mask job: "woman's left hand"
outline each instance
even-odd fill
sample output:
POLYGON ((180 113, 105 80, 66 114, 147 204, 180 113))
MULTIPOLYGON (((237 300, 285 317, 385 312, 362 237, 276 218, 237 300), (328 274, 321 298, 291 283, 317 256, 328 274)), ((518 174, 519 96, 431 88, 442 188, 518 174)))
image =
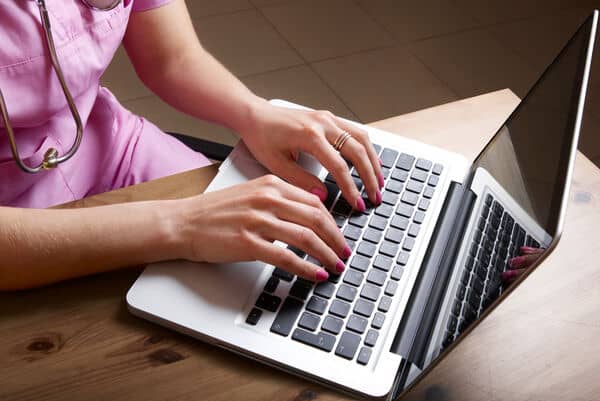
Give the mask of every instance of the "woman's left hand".
POLYGON ((240 134, 255 158, 272 172, 287 181, 316 195, 323 201, 327 198, 327 188, 318 178, 309 173, 296 163, 299 152, 304 152, 312 155, 332 174, 349 204, 359 211, 365 211, 365 204, 354 182, 345 159, 349 160, 358 172, 365 187, 365 191, 371 203, 377 205, 381 203, 381 189, 384 183, 380 162, 366 131, 346 122, 327 111, 309 111, 276 107, 261 98, 252 109, 250 122, 240 134), (337 153, 333 146, 338 138, 347 131, 351 136, 337 153))

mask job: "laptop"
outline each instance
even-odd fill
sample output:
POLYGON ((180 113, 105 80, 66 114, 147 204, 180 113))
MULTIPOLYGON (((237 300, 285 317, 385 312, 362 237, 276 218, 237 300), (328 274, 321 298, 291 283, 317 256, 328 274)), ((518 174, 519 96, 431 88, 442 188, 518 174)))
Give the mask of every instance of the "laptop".
MULTIPOLYGON (((369 205, 364 213, 355 212, 341 196, 334 180, 313 157, 302 154, 298 162, 323 180, 330 194, 325 202, 353 250, 344 273, 317 284, 297 277, 277 267, 260 262, 213 264, 172 261, 149 265, 127 294, 127 304, 133 314, 221 347, 356 396, 394 400, 447 353, 527 276, 532 267, 511 284, 502 280, 502 273, 509 269, 508 260, 518 255, 522 246, 546 248, 533 267, 537 266, 558 242, 562 229, 584 106, 598 16, 596 11, 585 21, 472 164, 459 155, 371 127, 361 126, 368 132, 382 161, 385 179, 381 206, 369 205)), ((240 142, 223 163, 207 191, 213 191, 250 180, 268 173, 240 142)), ((288 247, 300 257, 320 263, 297 248, 288 247)), ((283 101, 272 101, 280 107, 302 107, 283 101)), ((355 170, 350 166, 358 188, 363 188, 355 170)))

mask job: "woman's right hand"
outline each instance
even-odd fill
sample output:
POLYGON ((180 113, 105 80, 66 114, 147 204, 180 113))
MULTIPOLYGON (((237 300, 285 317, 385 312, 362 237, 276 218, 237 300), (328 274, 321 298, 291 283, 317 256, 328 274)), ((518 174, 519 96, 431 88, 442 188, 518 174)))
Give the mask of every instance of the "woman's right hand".
POLYGON ((272 175, 267 175, 243 184, 181 200, 179 205, 177 230, 181 246, 177 256, 190 260, 218 263, 259 260, 278 267, 304 278, 315 281, 323 281, 329 277, 324 267, 337 275, 345 269, 343 261, 348 258, 351 251, 332 217, 317 197, 272 175), (322 267, 304 260, 291 251, 273 244, 276 239, 302 250, 321 262, 322 267))

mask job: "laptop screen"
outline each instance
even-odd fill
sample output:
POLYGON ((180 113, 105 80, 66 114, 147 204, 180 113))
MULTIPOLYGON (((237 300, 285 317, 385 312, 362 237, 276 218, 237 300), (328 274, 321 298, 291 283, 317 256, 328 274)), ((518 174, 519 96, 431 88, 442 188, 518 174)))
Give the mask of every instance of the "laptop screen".
POLYGON ((552 237, 556 233, 560 209, 566 182, 569 158, 575 137, 577 109, 580 95, 592 20, 590 17, 572 38, 554 62, 549 67, 511 116, 496 136, 483 151, 473 166, 484 168, 512 197, 529 216, 552 237))

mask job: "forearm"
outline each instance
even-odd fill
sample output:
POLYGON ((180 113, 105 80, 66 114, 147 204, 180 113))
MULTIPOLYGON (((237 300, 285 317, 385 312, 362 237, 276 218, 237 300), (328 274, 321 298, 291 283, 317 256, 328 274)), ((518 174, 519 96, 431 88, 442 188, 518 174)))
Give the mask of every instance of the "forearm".
POLYGON ((18 290, 52 283, 66 279, 166 259, 173 257, 177 243, 177 228, 174 223, 173 208, 167 201, 142 202, 81 209, 61 210, 23 209, 0 207, 0 246, 2 258, 0 262, 0 290, 18 290))

